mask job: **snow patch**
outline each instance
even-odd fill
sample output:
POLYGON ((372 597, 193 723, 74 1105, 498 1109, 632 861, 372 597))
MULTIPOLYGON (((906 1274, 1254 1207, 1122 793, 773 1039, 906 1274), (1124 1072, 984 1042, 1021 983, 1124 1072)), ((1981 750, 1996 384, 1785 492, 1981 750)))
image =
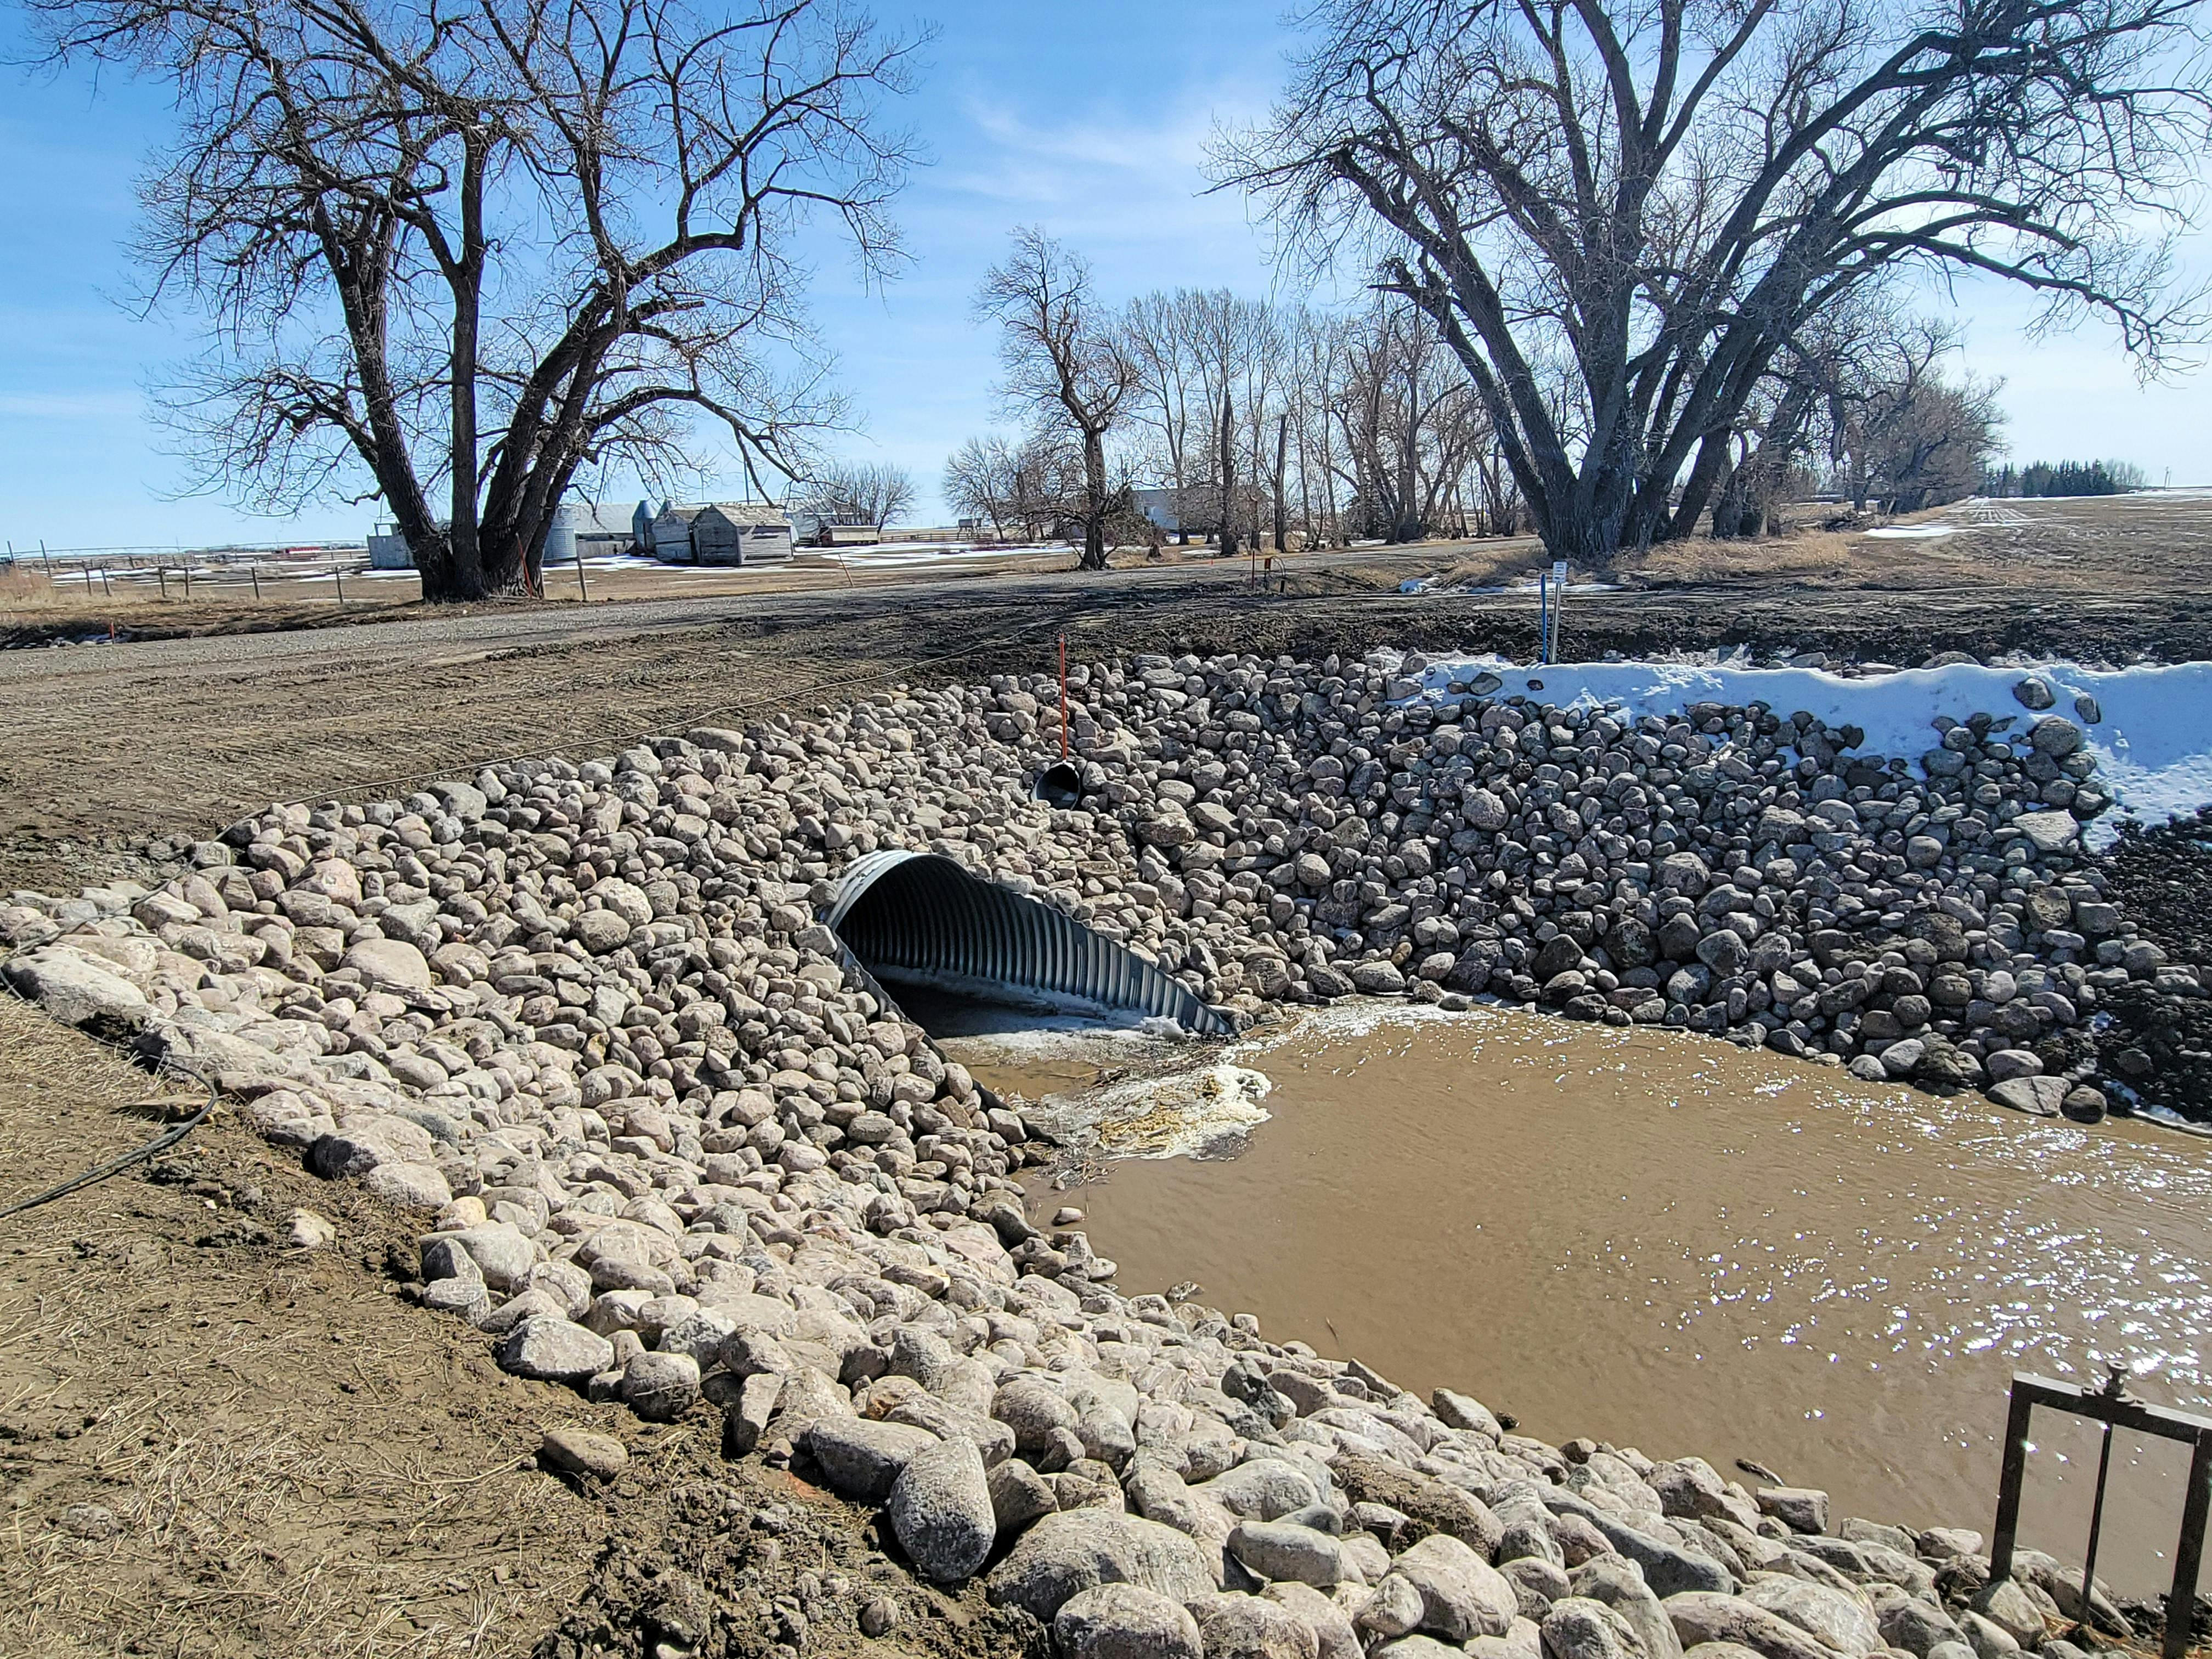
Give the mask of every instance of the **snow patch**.
POLYGON ((2100 671, 2063 661, 2002 669, 1966 664, 1852 679, 1819 670, 1655 662, 1583 663, 1528 667, 1493 655, 1431 659, 1419 677, 1423 698, 1437 700, 1452 681, 1466 682, 1486 670, 1504 679, 1500 696, 1524 695, 1556 706, 1618 707, 1632 715, 1678 714, 1692 702, 1762 703, 1778 713, 1808 712, 1832 726, 1855 725, 1866 732, 1856 754, 1917 761, 1941 740, 1931 722, 1942 715, 1961 722, 1976 712, 2017 719, 2012 732, 2021 735, 2041 715, 2022 708, 2012 691, 2031 672, 2049 684, 2057 700, 2048 713, 2074 720, 2085 732, 2085 749, 2097 757, 2097 780, 2117 802, 2114 809, 2084 828, 2091 846, 2110 845, 2123 816, 2151 824, 2212 803, 2212 664, 2194 663, 2100 671), (2075 698, 2093 697, 2102 718, 2092 724, 2075 711, 2075 698))

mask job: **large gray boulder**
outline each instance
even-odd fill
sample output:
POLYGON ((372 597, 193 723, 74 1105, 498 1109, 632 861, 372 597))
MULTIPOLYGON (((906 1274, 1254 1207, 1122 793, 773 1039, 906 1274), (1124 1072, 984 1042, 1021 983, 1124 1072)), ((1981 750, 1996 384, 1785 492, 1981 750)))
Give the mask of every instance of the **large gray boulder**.
POLYGON ((1031 1460, 1048 1449, 1055 1430, 1075 1431, 1079 1414, 1064 1396, 1045 1384, 1029 1378, 1018 1378, 999 1389, 991 1403, 990 1415, 1012 1430, 1018 1453, 1031 1460))
POLYGON ((2048 1117, 2059 1115, 2070 1085, 2064 1077, 2014 1075, 1993 1084, 1987 1091, 1989 1097, 2002 1106, 2033 1115, 2048 1117))
POLYGON ((1441 1532, 1460 1539, 1486 1557, 1493 1555, 1503 1535, 1503 1524, 1487 1506, 1461 1488, 1405 1468, 1388 1459, 1367 1454, 1346 1453, 1331 1460, 1329 1467, 1347 1497, 1354 1501, 1380 1504, 1408 1516, 1414 1537, 1441 1532))
POLYGON ((1239 1594, 1216 1594, 1195 1599, 1188 1605, 1200 1629, 1206 1659, 1318 1659, 1319 1639, 1313 1627, 1290 1608, 1271 1600, 1239 1594))
POLYGON ((1324 1589, 1354 1576, 1346 1561, 1344 1548, 1337 1538, 1312 1528, 1287 1522, 1245 1520, 1236 1526, 1226 1540, 1229 1552, 1257 1577, 1267 1581, 1291 1580, 1324 1589))
POLYGON ((1824 1645, 1852 1659, 1861 1659, 1886 1645, 1872 1611, 1854 1596, 1820 1583, 1776 1576, 1758 1577, 1741 1592, 1741 1598, 1806 1631, 1824 1645))
POLYGON ((1658 1596, 1652 1591, 1639 1568, 1618 1553, 1594 1557, 1568 1576, 1573 1596, 1599 1601, 1612 1608, 1631 1625, 1648 1659, 1680 1659, 1683 1650, 1658 1596))
POLYGON ((505 1370, 527 1378, 576 1384, 613 1367, 614 1347, 608 1340, 556 1314, 541 1314, 523 1320, 510 1330, 496 1351, 497 1362, 505 1370))
POLYGON ((1925 1658, 1939 1643, 1964 1641, 1964 1638, 1956 1623, 1938 1607, 1913 1597, 1893 1601, 1878 1613, 1879 1630, 1885 1645, 1925 1658))
POLYGON ((1554 1602, 1541 1621, 1541 1639, 1546 1659, 1644 1659, 1644 1649, 1636 1632, 1621 1614, 1603 1602, 1584 1597, 1569 1596, 1554 1602))
POLYGON ((889 1514, 894 1534, 921 1577, 935 1583, 956 1583, 972 1576, 987 1560, 997 1535, 997 1523, 987 1473, 979 1449, 967 1438, 942 1440, 912 1455, 890 1494, 889 1514))
POLYGON ((40 948, 10 959, 3 969, 9 983, 20 994, 36 1001, 51 1017, 114 1040, 128 1039, 144 1029, 155 1012, 141 990, 121 975, 76 951, 56 946, 40 948))
POLYGON ((1291 1463, 1275 1458, 1259 1458, 1240 1465, 1194 1488, 1197 1493, 1215 1502, 1233 1515, 1244 1518, 1271 1521, 1315 1504, 1320 1496, 1311 1478, 1291 1463))
POLYGON ((805 1449, 819 1465, 831 1489, 848 1499, 872 1505, 885 1503, 909 1462, 925 1449, 942 1443, 923 1429, 847 1415, 830 1415, 817 1418, 805 1433, 805 1449))
POLYGON ((1362 1649, 1358 1637, 1345 1609, 1330 1596, 1312 1586, 1292 1581, 1282 1581, 1267 1585, 1261 1594, 1294 1613, 1313 1629, 1319 1644, 1320 1659, 1361 1659, 1362 1649))
POLYGON ((1989 1621, 2021 1645, 2041 1644, 2047 1633, 2042 1613, 2015 1578, 1994 1580, 1975 1594, 1968 1604, 1972 1613, 1989 1621))
POLYGON ((988 1578, 988 1596, 992 1604, 1018 1606, 1042 1621, 1050 1621, 1070 1597, 1103 1583, 1132 1583, 1152 1589, 1185 1605, 1218 1588, 1196 1543, 1180 1531, 1134 1516, 1096 1508, 1048 1514, 1035 1523, 988 1578))
POLYGON ((1380 1579, 1354 1619, 1356 1627, 1386 1641, 1409 1635, 1419 1628, 1425 1612, 1425 1601, 1419 1590, 1407 1577, 1390 1572, 1380 1579))
POLYGON ((486 1224, 477 1227, 426 1236, 419 1241, 418 1252, 425 1281, 477 1275, 495 1291, 513 1291, 526 1286, 537 1263, 537 1255, 531 1240, 512 1227, 486 1224))
POLYGON ((422 951, 414 945, 395 939, 362 939, 346 951, 340 967, 356 971, 370 989, 401 996, 431 990, 434 982, 430 968, 422 951))
POLYGON ((1667 1596, 1662 1603, 1678 1638, 1686 1651, 1707 1643, 1727 1644, 1750 1650, 1764 1659, 1833 1659, 1832 1652, 1800 1629, 1759 1606, 1732 1595, 1695 1590, 1667 1596))
POLYGON ((1480 1636, 1503 1636, 1510 1629, 1519 1602, 1513 1588, 1496 1569, 1459 1539, 1436 1533, 1413 1545, 1393 1561, 1393 1574, 1412 1583, 1424 1601, 1421 1628, 1457 1643, 1480 1636))
POLYGON ((1693 1553, 1624 1522, 1620 1518, 1560 1488, 1545 1488, 1537 1496, 1556 1515, 1573 1515, 1589 1522, 1616 1551, 1638 1564, 1654 1593, 1663 1599, 1692 1590, 1729 1594, 1735 1586, 1735 1575, 1711 1556, 1693 1553))
POLYGON ((1200 1659, 1203 1650, 1200 1629, 1191 1613, 1177 1601, 1155 1590, 1131 1583, 1112 1583, 1080 1591, 1063 1603, 1051 1623, 1054 1644, 1062 1659, 1200 1659))
POLYGON ((648 1422, 670 1422, 683 1415, 701 1396, 701 1375, 697 1361, 687 1354, 643 1351, 633 1356, 625 1367, 619 1390, 622 1400, 641 1418, 648 1422))
POLYGON ((1018 1530, 1059 1507, 1054 1487, 1024 1460, 1010 1456, 988 1468, 988 1481, 996 1526, 1000 1532, 1018 1530))

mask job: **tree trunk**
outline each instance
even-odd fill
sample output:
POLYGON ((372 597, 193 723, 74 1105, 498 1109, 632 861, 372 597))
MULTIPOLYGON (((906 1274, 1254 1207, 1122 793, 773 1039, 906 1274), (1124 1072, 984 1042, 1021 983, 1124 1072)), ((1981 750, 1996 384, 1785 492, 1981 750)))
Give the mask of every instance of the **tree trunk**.
POLYGON ((1103 570, 1109 567, 1104 539, 1104 519, 1107 495, 1103 431, 1087 428, 1084 434, 1084 453, 1085 510, 1084 517, 1085 547, 1079 567, 1085 570, 1103 570))
POLYGON ((1305 422, 1302 421, 1297 446, 1301 489, 1301 521, 1304 545, 1309 551, 1316 545, 1317 539, 1313 514, 1310 477, 1305 443, 1305 422))
POLYGON ((1738 466, 1730 470, 1714 497, 1711 513, 1711 532, 1717 539, 1734 539, 1745 534, 1747 500, 1745 469, 1738 466))
POLYGON ((447 267, 453 307, 450 363, 449 442, 450 447, 449 555, 453 579, 465 598, 477 598, 501 585, 489 578, 480 533, 479 510, 477 378, 479 369, 483 271, 486 251, 483 216, 486 148, 484 137, 473 132, 465 139, 459 187, 460 247, 458 258, 447 267))
POLYGON ((1287 553, 1287 526, 1288 514, 1285 488, 1286 474, 1289 414, 1279 415, 1273 481, 1273 551, 1279 554, 1287 553))
POLYGON ((1221 482, 1219 522, 1220 553, 1224 558, 1234 555, 1238 545, 1234 518, 1234 465, 1231 398, 1224 380, 1218 440, 1218 466, 1221 482))

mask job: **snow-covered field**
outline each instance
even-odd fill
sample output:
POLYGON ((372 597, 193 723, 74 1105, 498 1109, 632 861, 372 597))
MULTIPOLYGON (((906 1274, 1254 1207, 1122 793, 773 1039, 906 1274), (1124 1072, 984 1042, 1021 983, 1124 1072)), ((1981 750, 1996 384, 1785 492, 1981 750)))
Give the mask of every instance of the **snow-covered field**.
POLYGON ((1021 544, 983 544, 885 542, 866 546, 843 548, 828 551, 814 550, 815 556, 855 569, 932 564, 951 558, 974 558, 990 559, 1025 556, 1067 550, 1062 545, 1021 544))
POLYGON ((1501 695, 1525 694, 1557 704, 1619 705, 1632 714, 1676 714, 1692 702, 1762 703, 1782 714, 1808 711, 1831 726, 1856 725, 1867 733, 1859 752, 1915 760, 1940 742, 1932 721, 1941 715, 1961 721, 1974 712, 2020 716, 2021 731, 2037 718, 2014 696, 2014 688, 2030 673, 2045 681, 2056 696, 2049 713, 2075 720, 2097 760, 2100 781, 2114 796, 2117 809, 2086 829, 2091 844, 2109 843, 2123 815, 2152 824, 2212 803, 2212 664, 2195 663, 2099 672, 2062 661, 2019 668, 1962 665, 1848 678, 1817 670, 1640 662, 1565 664, 1533 668, 1487 655, 1431 659, 1418 677, 1427 696, 1441 696, 1451 681, 1469 682, 1487 671, 1504 680, 1501 695), (2075 699, 2093 698, 2100 719, 2092 722, 2077 711, 2075 699))

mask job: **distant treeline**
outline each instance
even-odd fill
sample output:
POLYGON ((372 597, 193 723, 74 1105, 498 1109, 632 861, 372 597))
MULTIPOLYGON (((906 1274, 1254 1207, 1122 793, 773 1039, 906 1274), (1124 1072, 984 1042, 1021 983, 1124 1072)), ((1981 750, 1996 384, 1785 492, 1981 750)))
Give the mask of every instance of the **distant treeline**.
POLYGON ((2135 491, 2143 488, 2147 481, 2142 467, 2121 461, 2063 462, 2055 464, 2039 462, 2018 468, 2009 464, 1986 472, 1982 494, 1992 498, 2108 495, 2135 491))

